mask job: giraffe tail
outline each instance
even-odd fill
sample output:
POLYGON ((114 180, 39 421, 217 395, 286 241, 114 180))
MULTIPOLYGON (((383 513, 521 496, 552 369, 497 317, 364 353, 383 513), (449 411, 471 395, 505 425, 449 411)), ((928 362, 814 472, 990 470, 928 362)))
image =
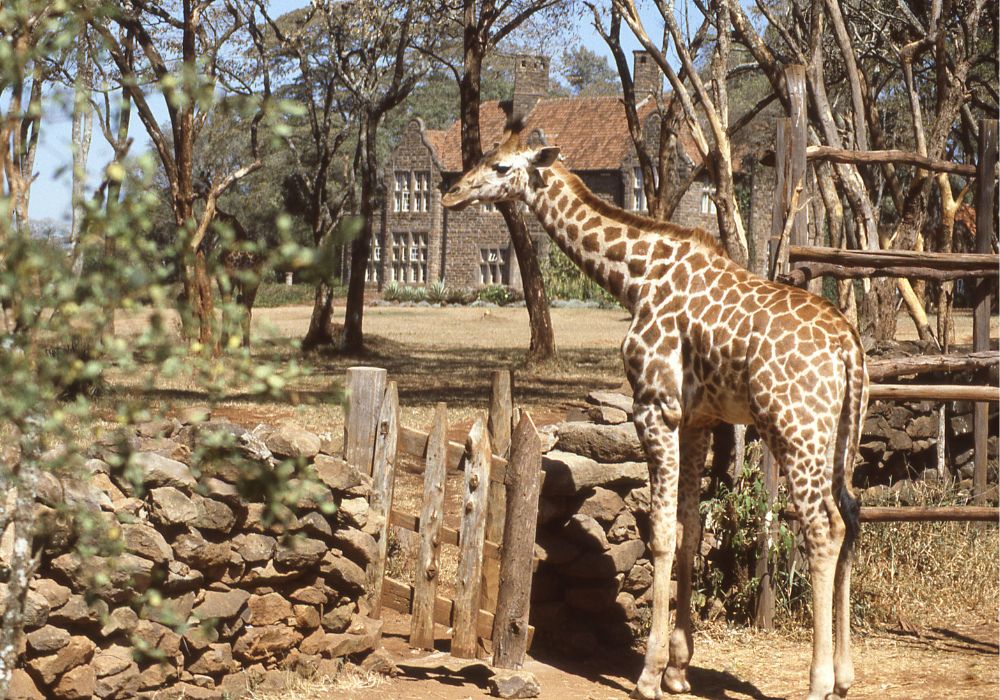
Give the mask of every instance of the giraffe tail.
POLYGON ((860 503, 851 490, 851 484, 861 431, 867 408, 868 398, 868 379, 864 352, 859 339, 855 333, 852 343, 845 347, 846 388, 840 415, 834 464, 833 485, 839 511, 845 526, 845 537, 840 556, 850 556, 860 530, 860 503))

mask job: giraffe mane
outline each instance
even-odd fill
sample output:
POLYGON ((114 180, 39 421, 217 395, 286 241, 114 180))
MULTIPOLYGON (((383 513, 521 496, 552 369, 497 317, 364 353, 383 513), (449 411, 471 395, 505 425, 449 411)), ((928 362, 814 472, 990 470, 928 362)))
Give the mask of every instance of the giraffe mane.
POLYGON ((638 228, 643 231, 665 233, 676 239, 690 241, 716 254, 728 259, 728 255, 718 240, 711 234, 700 228, 690 228, 667 222, 660 221, 624 210, 607 202, 593 193, 580 178, 558 162, 551 167, 557 168, 573 193, 589 206, 601 215, 615 220, 620 223, 638 228))

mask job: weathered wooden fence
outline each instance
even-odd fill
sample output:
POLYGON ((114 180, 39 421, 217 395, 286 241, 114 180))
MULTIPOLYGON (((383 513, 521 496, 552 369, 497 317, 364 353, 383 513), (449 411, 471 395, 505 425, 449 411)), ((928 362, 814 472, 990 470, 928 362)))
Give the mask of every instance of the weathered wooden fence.
POLYGON ((494 666, 514 669, 522 664, 533 631, 528 622, 534 539, 541 478, 541 443, 529 414, 514 415, 509 371, 494 372, 489 415, 477 417, 465 445, 449 441, 446 404, 437 404, 430 433, 400 425, 397 387, 381 368, 357 367, 347 370, 348 409, 345 424, 345 458, 373 478, 370 512, 380 523, 378 556, 368 573, 373 616, 379 617, 383 606, 411 615, 409 642, 415 648, 434 649, 436 624, 451 630, 451 655, 464 659, 488 654, 487 643, 491 644, 494 666), (424 460, 422 509, 419 514, 406 513, 393 508, 396 466, 399 453, 424 460), (419 545, 412 585, 386 575, 389 535, 391 526, 418 533, 419 545), (444 526, 447 471, 464 468, 464 489, 459 529, 444 526), (453 597, 439 594, 441 546, 458 547, 458 564, 453 597))
MULTIPOLYGON (((775 157, 776 185, 772 221, 770 276, 803 288, 824 275, 846 280, 879 276, 941 281, 962 278, 976 280, 974 291, 973 353, 916 357, 908 362, 890 360, 871 362, 871 400, 975 401, 973 506, 942 508, 897 507, 861 509, 863 522, 950 520, 998 522, 998 509, 983 507, 987 494, 988 402, 1000 400, 1000 389, 982 375, 975 385, 897 383, 891 385, 883 380, 934 372, 973 369, 985 370, 1000 363, 1000 355, 990 349, 991 286, 1000 275, 1000 256, 992 252, 997 193, 997 120, 980 121, 979 159, 976 166, 935 160, 902 151, 852 151, 822 147, 807 147, 805 71, 803 66, 788 66, 785 74, 790 103, 790 118, 777 120, 775 157), (907 164, 933 171, 954 173, 976 178, 975 201, 977 215, 976 252, 971 254, 935 253, 893 250, 853 251, 807 245, 806 209, 803 203, 807 160, 826 160, 844 163, 884 163, 907 164)), ((773 572, 767 554, 773 534, 773 530, 762 535, 755 575, 762 581, 756 608, 756 624, 765 628, 772 627, 774 604, 773 572)), ((762 465, 764 483, 773 505, 779 481, 778 464, 767 454, 762 465)))

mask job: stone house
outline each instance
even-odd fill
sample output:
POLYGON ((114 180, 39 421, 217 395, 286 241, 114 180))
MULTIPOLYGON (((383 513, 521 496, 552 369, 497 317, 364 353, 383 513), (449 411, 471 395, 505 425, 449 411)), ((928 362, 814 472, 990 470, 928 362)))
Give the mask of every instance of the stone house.
MULTIPOLYGON (((439 280, 453 288, 475 288, 495 283, 520 288, 522 282, 503 218, 490 204, 458 211, 446 211, 441 205, 441 195, 462 173, 459 122, 443 130, 427 130, 418 118, 409 123, 385 165, 386 205, 377 228, 367 275, 368 282, 381 288, 385 284, 425 285, 439 280)), ((539 133, 550 145, 559 146, 565 163, 596 193, 620 207, 638 212, 646 210, 639 167, 620 96, 548 97, 549 59, 535 56, 515 57, 513 100, 481 105, 481 139, 486 150, 499 141, 509 112, 525 115, 526 130, 539 133)), ((682 225, 718 232, 711 185, 704 179, 694 181, 675 212, 673 220, 682 225)), ((662 91, 662 74, 645 52, 637 51, 634 56, 634 77, 637 96, 662 91)), ((527 218, 539 255, 547 255, 549 241, 534 216, 527 218)), ((691 140, 678 138, 683 167, 693 167, 699 157, 691 140)), ((640 119, 657 119, 654 100, 649 96, 639 104, 640 119)))

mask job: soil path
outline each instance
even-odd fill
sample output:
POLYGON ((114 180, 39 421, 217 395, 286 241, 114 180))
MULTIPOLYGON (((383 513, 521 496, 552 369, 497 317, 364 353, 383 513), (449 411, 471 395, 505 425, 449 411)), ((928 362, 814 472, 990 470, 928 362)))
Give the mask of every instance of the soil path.
MULTIPOLYGON (((941 699, 978 700, 997 697, 1000 692, 997 675, 998 629, 994 621, 971 628, 922 630, 919 636, 885 633, 855 639, 856 682, 850 694, 851 700, 904 700, 941 699)), ((690 675, 693 693, 678 697, 736 700, 781 700, 806 696, 811 647, 807 634, 793 636, 720 628, 696 633, 696 659, 690 675)), ((633 653, 610 653, 584 661, 545 657, 529 659, 524 669, 535 674, 541 686, 543 699, 592 700, 626 699, 641 668, 642 658, 633 653)), ((406 669, 404 674, 375 688, 332 691, 316 699, 386 700, 390 698, 411 698, 415 700, 470 700, 489 697, 486 687, 490 671, 481 664, 471 664, 463 674, 443 669, 406 669)), ((386 616, 384 646, 403 667, 427 655, 407 648, 408 617, 389 611, 386 616)))

